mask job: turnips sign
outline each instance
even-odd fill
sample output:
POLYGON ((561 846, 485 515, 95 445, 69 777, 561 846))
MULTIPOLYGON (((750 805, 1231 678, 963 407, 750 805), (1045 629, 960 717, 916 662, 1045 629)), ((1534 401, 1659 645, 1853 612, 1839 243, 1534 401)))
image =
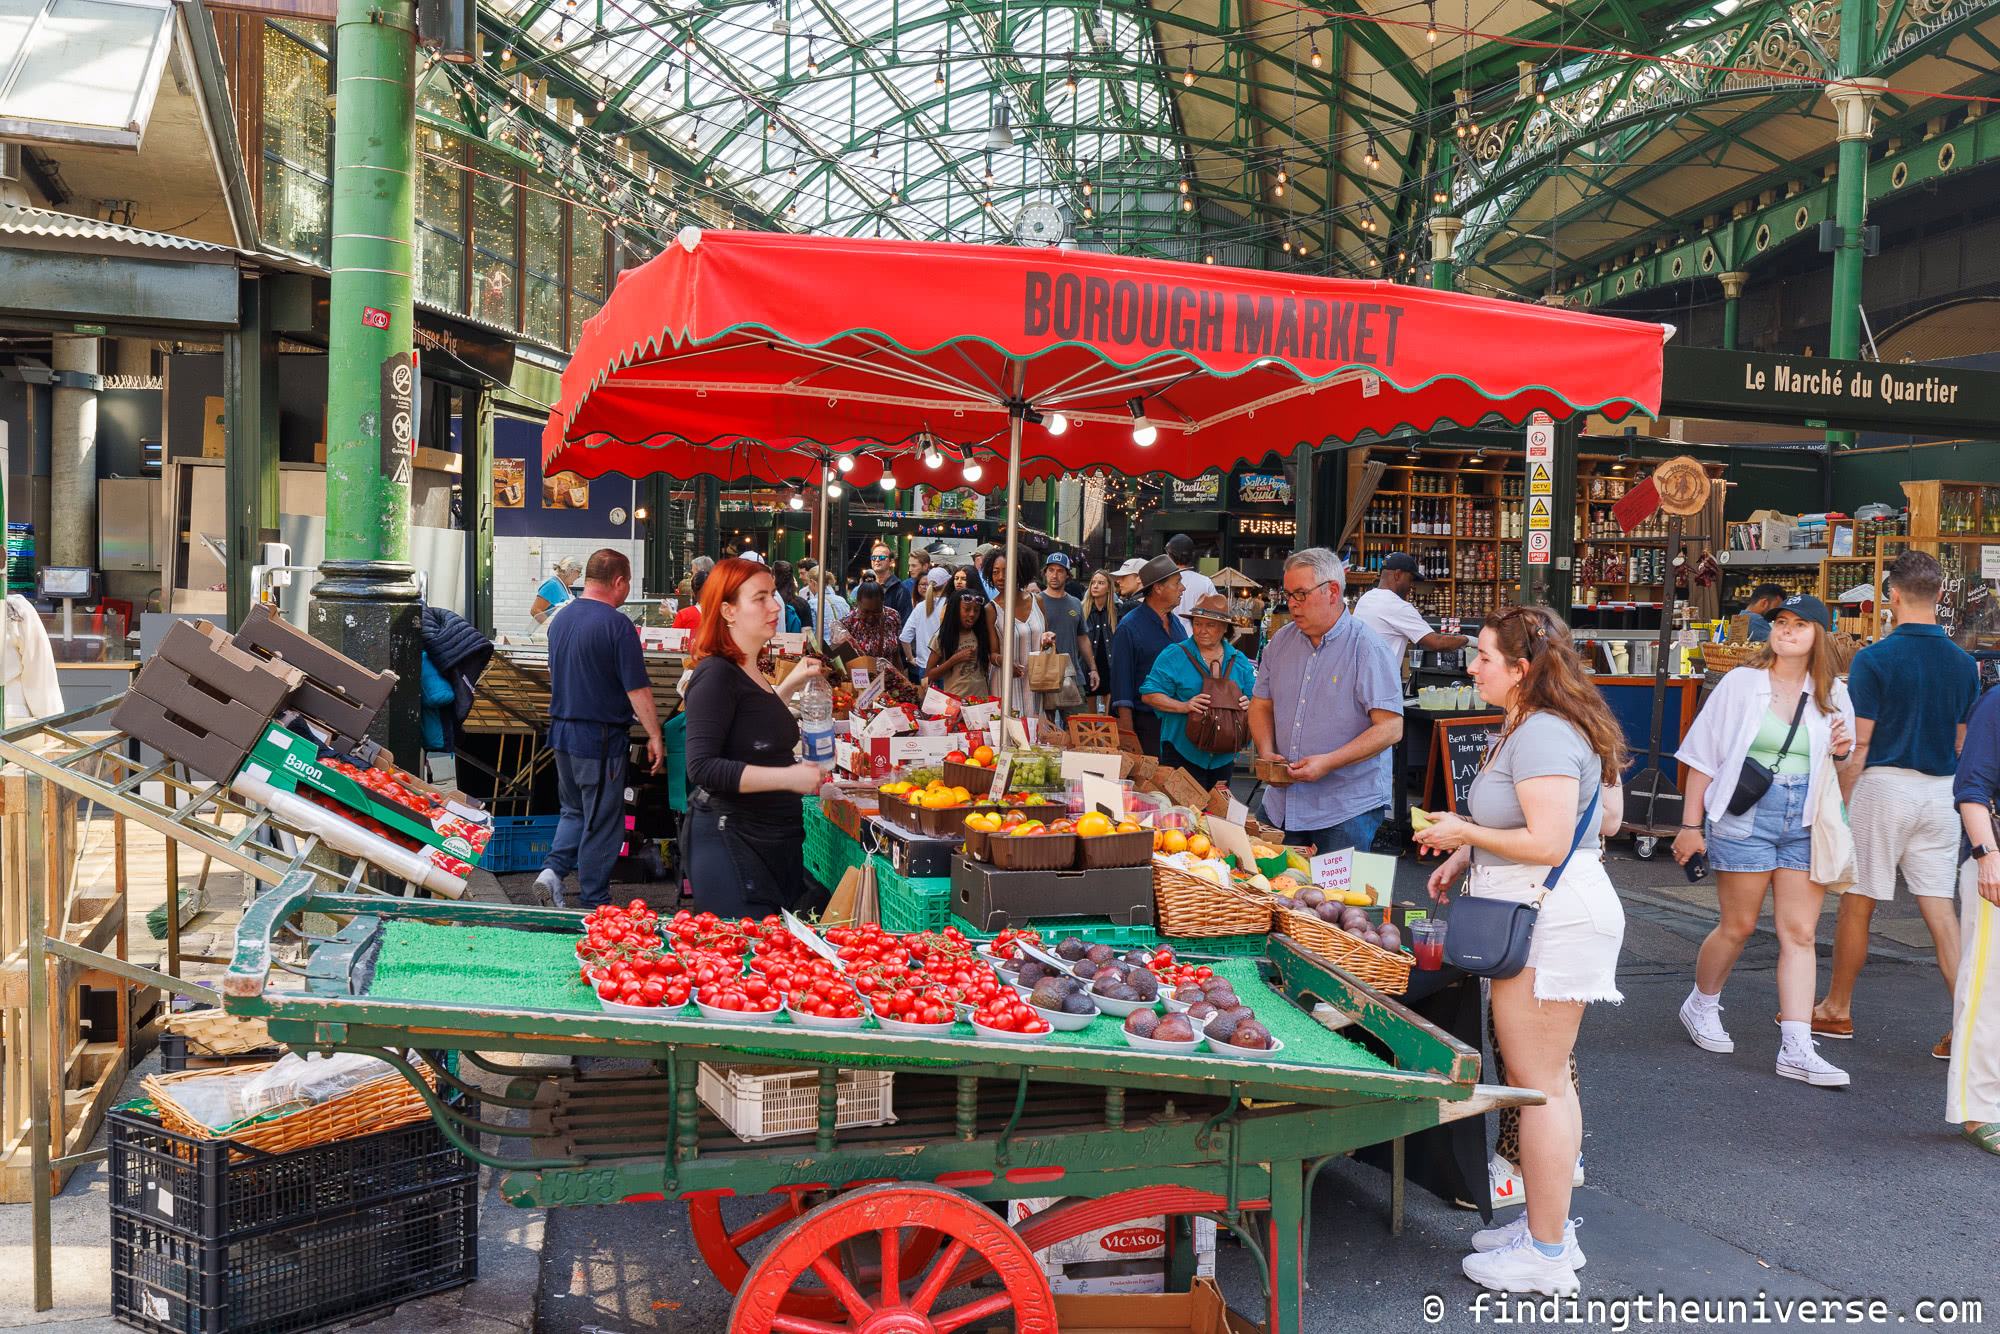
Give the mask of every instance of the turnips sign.
POLYGON ((1271 356, 1306 362, 1360 363, 1390 369, 1396 362, 1404 306, 1383 302, 1333 300, 1219 292, 1190 286, 1031 270, 1024 275, 1023 334, 1084 342, 1105 349, 1128 349, 1141 354, 1162 350, 1271 356))

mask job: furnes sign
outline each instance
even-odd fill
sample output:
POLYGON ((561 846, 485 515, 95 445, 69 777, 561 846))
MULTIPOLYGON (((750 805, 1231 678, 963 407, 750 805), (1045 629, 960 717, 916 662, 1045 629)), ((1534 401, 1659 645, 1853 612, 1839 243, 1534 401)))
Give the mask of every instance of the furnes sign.
POLYGON ((1145 353, 1165 349, 1372 365, 1387 370, 1395 365, 1404 306, 1381 302, 1229 294, 1182 285, 1030 271, 1024 277, 1023 333, 1145 353))

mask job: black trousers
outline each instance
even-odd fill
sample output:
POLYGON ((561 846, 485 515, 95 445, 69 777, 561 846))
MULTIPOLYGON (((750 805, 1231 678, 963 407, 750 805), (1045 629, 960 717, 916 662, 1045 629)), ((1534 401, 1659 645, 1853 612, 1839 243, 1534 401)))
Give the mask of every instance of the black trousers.
POLYGON ((691 798, 684 828, 684 864, 697 911, 710 911, 723 918, 759 917, 794 907, 804 895, 803 832, 747 827, 740 816, 691 798))

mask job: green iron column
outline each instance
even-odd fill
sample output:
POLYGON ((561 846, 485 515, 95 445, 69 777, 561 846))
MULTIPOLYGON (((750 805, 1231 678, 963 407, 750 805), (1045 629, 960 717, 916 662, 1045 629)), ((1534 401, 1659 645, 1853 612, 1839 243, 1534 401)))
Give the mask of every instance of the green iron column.
POLYGON ((694 478, 693 498, 694 516, 694 556, 718 557, 721 553, 720 523, 721 485, 719 479, 713 475, 694 478))
POLYGON ((1455 251, 1456 239, 1463 227, 1463 221, 1457 217, 1442 216, 1432 218, 1429 225, 1432 251, 1432 286, 1436 291, 1455 291, 1455 251))
POLYGON ((240 325, 224 337, 224 473, 228 515, 226 528, 228 624, 239 628, 253 605, 252 568, 262 560, 262 543, 278 541, 279 454, 278 336, 273 324, 271 281, 253 273, 240 278, 240 325))
POLYGON ((1749 277, 1747 272, 1733 271, 1719 274, 1725 300, 1723 320, 1722 345, 1723 350, 1736 350, 1738 346, 1739 331, 1740 299, 1749 277))
MULTIPOLYGON (((1834 254, 1833 293, 1830 321, 1829 356, 1853 360, 1859 351, 1862 290, 1866 176, 1874 106, 1882 98, 1883 79, 1850 79, 1828 86, 1828 95, 1836 106, 1838 127, 1838 164, 1835 191, 1836 248, 1834 254)), ((1843 6, 1842 51, 1848 48, 1849 13, 1863 8, 1851 0, 1843 6)))
POLYGON ((417 591, 409 558, 410 484, 415 434, 416 368, 413 363, 412 252, 414 225, 415 8, 411 0, 339 0, 336 18, 336 96, 331 240, 332 267, 329 315, 327 510, 325 552, 308 627, 317 638, 373 669, 396 671, 400 684, 373 727, 374 735, 413 762, 419 746, 419 639, 417 591))
POLYGON ((495 428, 492 395, 484 390, 467 390, 462 404, 461 431, 465 485, 464 512, 467 518, 470 568, 472 622, 481 633, 490 637, 494 632, 493 580, 496 524, 493 487, 495 428))

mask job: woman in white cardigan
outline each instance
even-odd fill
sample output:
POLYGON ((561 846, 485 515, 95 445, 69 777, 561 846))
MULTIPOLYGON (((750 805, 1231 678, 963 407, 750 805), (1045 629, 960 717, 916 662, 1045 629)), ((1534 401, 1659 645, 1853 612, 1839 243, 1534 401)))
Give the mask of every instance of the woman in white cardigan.
POLYGON ((1722 677, 1678 747, 1677 758, 1689 767, 1683 823, 1672 850, 1682 865, 1701 852, 1718 874, 1719 922, 1698 951, 1694 987, 1680 1010, 1680 1019, 1697 1047, 1726 1054, 1735 1046, 1720 1017, 1722 989, 1757 923, 1767 891, 1774 893, 1779 955, 1777 978, 1781 1039, 1775 1073, 1818 1087, 1846 1086, 1850 1076, 1819 1056, 1810 1033, 1810 1013, 1816 986, 1816 934, 1826 887, 1810 879, 1813 823, 1819 818, 1842 818, 1836 766, 1850 754, 1856 727, 1844 683, 1835 678, 1831 614, 1818 597, 1792 596, 1771 616, 1771 636, 1760 654, 1722 677), (1768 789, 1752 804, 1736 799, 1747 759, 1755 761, 1771 775, 1768 789))

